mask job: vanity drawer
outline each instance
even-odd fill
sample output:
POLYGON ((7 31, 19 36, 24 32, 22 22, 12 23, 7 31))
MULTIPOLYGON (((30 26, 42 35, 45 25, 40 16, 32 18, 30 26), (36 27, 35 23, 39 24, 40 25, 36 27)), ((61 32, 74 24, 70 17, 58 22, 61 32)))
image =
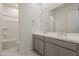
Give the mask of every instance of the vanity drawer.
POLYGON ((76 50, 76 46, 78 46, 74 43, 69 42, 62 40, 61 40, 54 38, 50 38, 46 37, 45 40, 46 41, 47 41, 54 44, 59 45, 66 48, 74 50, 76 50))
POLYGON ((78 55, 79 57, 79 43, 77 46, 78 51, 77 49, 78 55))
POLYGON ((37 35, 33 35, 33 37, 39 39, 44 40, 44 36, 37 35))

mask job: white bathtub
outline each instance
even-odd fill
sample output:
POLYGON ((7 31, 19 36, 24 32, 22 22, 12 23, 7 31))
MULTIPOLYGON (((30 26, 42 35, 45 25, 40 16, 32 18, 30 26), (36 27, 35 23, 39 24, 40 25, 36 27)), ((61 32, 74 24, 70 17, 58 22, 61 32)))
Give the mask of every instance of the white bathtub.
POLYGON ((3 40, 2 46, 3 44, 3 50, 15 47, 17 47, 19 43, 19 41, 14 39, 12 40, 3 40))

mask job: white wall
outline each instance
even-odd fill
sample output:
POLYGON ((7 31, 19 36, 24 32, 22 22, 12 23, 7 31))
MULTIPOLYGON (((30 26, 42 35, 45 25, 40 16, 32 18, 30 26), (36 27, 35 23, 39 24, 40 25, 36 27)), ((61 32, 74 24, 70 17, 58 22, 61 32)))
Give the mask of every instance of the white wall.
POLYGON ((31 8, 29 6, 29 4, 21 4, 19 5, 20 11, 19 9, 20 15, 20 36, 19 37, 20 41, 19 52, 22 53, 26 51, 26 50, 31 48, 32 46, 31 47, 32 43, 31 44, 32 37, 32 20, 28 18, 32 18, 28 16, 31 15, 27 13, 31 10, 27 8, 31 8))
POLYGON ((40 4, 36 4, 32 3, 34 4, 30 4, 31 10, 31 14, 30 12, 32 20, 32 24, 33 32, 39 32, 40 30, 40 12, 41 14, 40 4))

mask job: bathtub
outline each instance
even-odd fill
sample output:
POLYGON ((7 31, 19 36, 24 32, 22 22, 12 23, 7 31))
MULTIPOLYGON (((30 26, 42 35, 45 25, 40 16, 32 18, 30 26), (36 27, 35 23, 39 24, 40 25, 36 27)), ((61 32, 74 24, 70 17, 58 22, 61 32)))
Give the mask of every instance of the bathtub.
POLYGON ((19 41, 14 39, 9 39, 11 40, 3 40, 2 46, 3 44, 3 50, 15 47, 17 47, 19 43, 19 41))

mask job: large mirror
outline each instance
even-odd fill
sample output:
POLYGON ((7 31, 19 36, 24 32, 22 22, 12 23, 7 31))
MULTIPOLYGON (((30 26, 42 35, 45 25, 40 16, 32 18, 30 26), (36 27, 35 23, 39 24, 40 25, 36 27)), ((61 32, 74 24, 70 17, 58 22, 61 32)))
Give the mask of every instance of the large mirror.
POLYGON ((60 7, 50 11, 51 14, 50 19, 51 17, 51 21, 53 24, 52 25, 54 26, 51 27, 53 32, 64 32, 75 33, 79 33, 79 4, 77 3, 74 3, 70 4, 65 4, 62 6, 60 6, 60 7))

